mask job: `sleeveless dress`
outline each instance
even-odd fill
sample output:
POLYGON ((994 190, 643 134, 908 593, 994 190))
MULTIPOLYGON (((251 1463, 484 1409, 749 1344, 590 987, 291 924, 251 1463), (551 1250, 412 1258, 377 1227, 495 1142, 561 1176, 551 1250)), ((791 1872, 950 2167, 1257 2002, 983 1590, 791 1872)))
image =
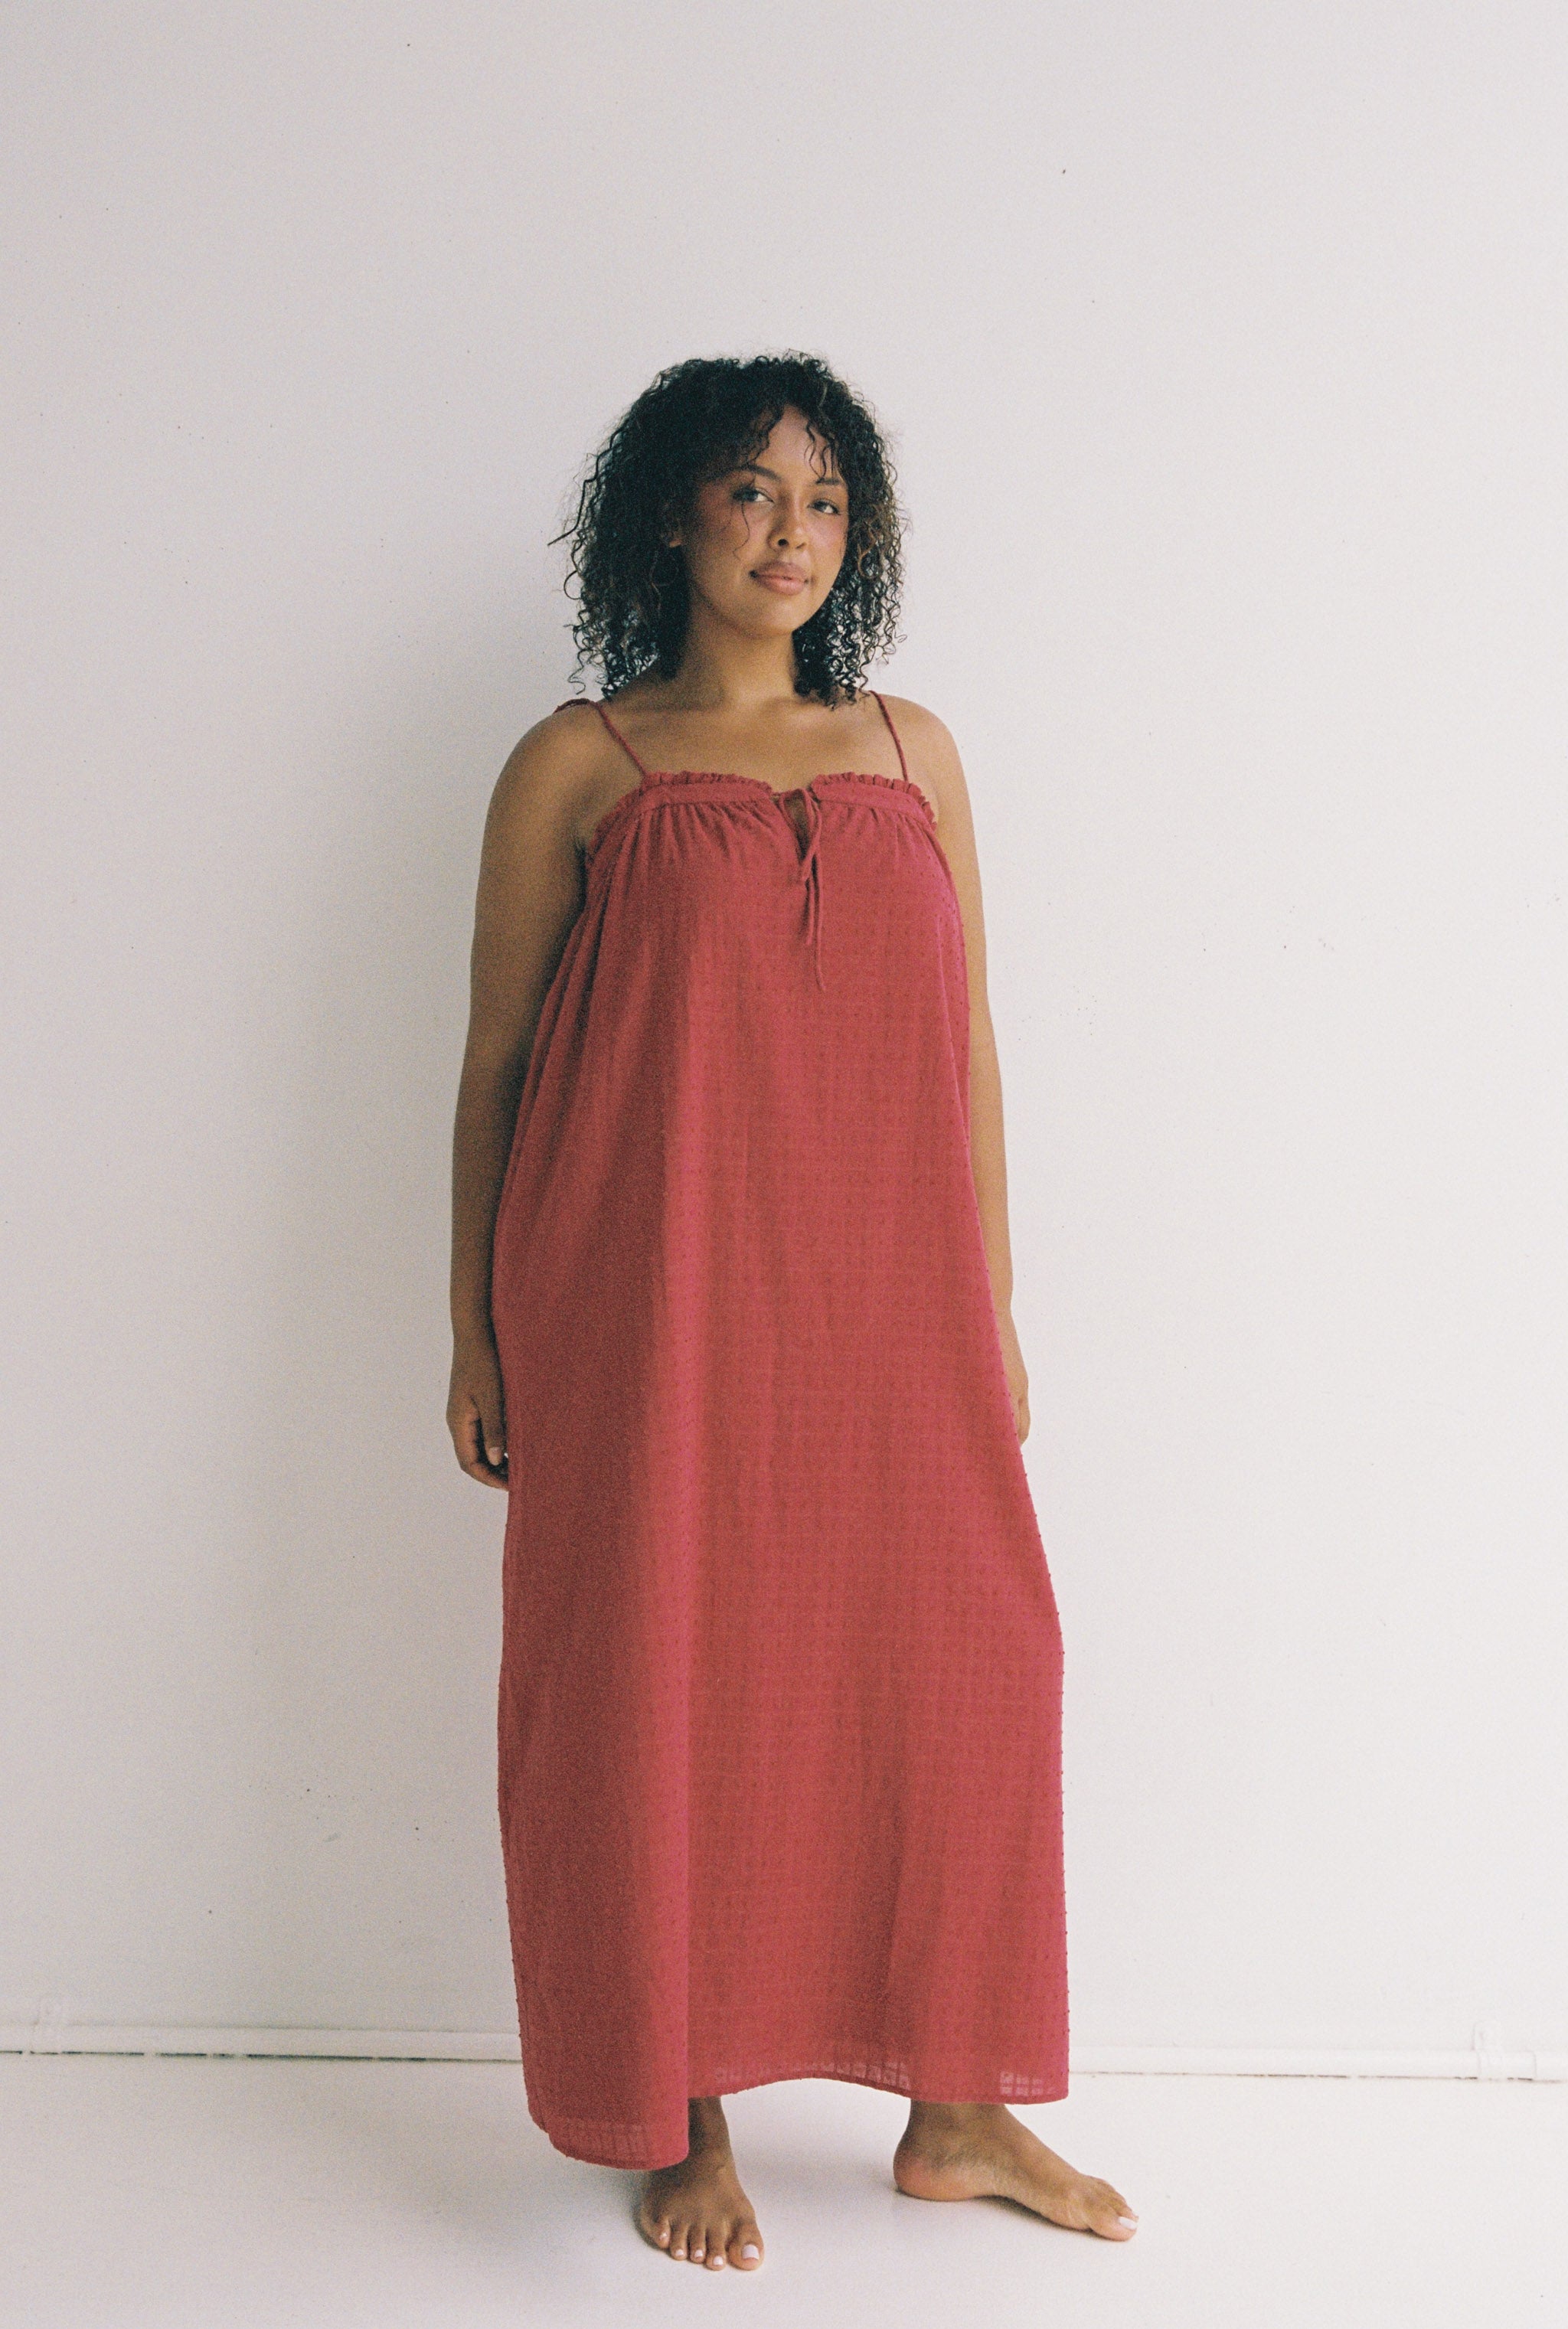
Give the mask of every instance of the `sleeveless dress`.
POLYGON ((1005 1371, 968 1153, 968 1004, 960 910, 931 808, 898 748, 902 776, 827 773, 788 795, 739 774, 647 768, 600 822, 586 853, 585 898, 543 1000, 495 1226, 491 1305, 506 1404, 509 1495, 503 1561, 498 1807, 529 2112, 559 2151, 583 2161, 651 2169, 686 2156, 688 2097, 827 2077, 930 2100, 1043 2102, 1067 2093, 1068 2040, 1061 1782, 1062 1636, 1005 1371))

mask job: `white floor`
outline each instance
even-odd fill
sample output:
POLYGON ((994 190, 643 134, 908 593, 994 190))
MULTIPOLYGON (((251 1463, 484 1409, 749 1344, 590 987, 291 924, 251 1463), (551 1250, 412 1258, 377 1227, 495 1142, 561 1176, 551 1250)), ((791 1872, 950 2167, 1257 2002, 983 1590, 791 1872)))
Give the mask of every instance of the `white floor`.
POLYGON ((764 2088, 727 2103, 738 2160, 769 2246, 760 2272, 707 2271, 652 2251, 631 2227, 638 2177, 564 2160, 526 2118, 519 2070, 508 2066, 19 2057, 0 2059, 0 2316, 10 2329, 487 2329, 733 2320, 835 2329, 1050 2324, 1053 2329, 1512 2329, 1568 2318, 1568 2087, 1412 2079, 1081 2077, 1067 2101, 1020 2112, 1057 2151, 1117 2183, 1140 2214, 1140 2231, 1122 2247, 1056 2229, 1005 2202, 921 2203, 895 2192, 888 2163, 905 2113, 894 2097, 823 2080, 764 2088))

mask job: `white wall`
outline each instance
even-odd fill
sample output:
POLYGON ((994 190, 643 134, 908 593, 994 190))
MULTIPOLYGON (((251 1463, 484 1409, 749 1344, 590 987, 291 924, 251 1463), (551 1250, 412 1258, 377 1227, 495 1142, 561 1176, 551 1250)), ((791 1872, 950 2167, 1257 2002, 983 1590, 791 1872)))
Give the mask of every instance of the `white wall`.
POLYGON ((1564 1898, 1564 1262, 1563 17, 1554 5, 981 5, 916 18, 894 5, 137 5, 34 0, 6 14, 5 315, 22 328, 9 403, 15 618, 4 675, 6 889, 5 1843, 0 2020, 505 2031, 513 2022, 492 1791, 501 1503, 458 1475, 444 1431, 448 1155, 482 811, 509 745, 569 684, 558 530, 579 462, 658 366, 690 354, 813 347, 865 389, 893 431, 912 521, 905 646, 883 677, 949 721, 976 793, 1006 1097, 1019 1321, 1034 1395, 1028 1457, 1067 1633, 1070 1928, 1077 2060, 1113 2047, 1464 2050, 1568 2049, 1564 1898))

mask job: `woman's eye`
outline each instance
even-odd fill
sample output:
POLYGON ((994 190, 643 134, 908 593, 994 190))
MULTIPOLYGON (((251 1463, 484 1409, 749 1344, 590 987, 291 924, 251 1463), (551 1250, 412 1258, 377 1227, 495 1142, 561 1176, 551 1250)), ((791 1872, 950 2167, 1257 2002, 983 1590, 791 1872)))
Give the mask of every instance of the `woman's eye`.
MULTIPOLYGON (((743 502, 750 498, 763 500, 769 498, 764 490, 751 483, 734 489, 732 499, 743 502)), ((813 507, 836 516, 842 514, 840 505, 828 497, 821 497, 814 503, 813 507)))

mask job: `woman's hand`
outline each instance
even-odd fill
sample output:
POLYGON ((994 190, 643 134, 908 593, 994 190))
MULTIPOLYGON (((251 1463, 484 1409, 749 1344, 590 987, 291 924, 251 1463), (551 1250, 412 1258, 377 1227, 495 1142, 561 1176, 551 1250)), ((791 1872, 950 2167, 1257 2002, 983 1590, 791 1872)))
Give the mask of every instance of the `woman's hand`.
POLYGON ((468 1475, 492 1487, 507 1488, 506 1440, 502 1380, 493 1333, 477 1326, 456 1336, 447 1418, 459 1465, 468 1475))
POLYGON ((1010 1307, 998 1306, 997 1319, 1006 1377, 1013 1400, 1017 1437, 1020 1444, 1026 1438, 1030 1426, 1027 1374, 1010 1307))

